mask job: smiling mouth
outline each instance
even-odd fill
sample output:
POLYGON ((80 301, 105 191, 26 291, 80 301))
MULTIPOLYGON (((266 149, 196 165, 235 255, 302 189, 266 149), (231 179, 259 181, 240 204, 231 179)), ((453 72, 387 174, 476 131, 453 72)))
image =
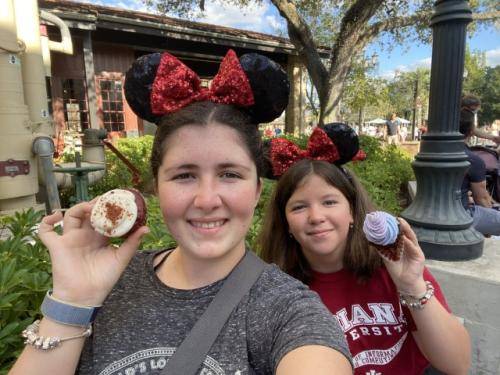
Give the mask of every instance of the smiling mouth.
POLYGON ((191 225, 195 227, 195 228, 206 229, 212 229, 220 227, 225 224, 226 220, 219 220, 215 221, 205 222, 193 221, 189 221, 191 225))
POLYGON ((320 230, 307 233, 308 235, 313 236, 325 234, 332 231, 332 229, 327 229, 323 230, 320 230))

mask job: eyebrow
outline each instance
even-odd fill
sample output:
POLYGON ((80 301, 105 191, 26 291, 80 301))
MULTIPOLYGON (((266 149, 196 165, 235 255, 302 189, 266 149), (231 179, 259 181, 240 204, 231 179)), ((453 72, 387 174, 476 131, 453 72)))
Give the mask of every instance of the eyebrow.
MULTIPOLYGON (((338 198, 342 196, 341 194, 335 193, 329 193, 320 197, 321 201, 322 200, 330 198, 338 198)), ((294 200, 290 199, 289 202, 293 204, 298 203, 302 203, 306 201, 307 200, 302 199, 298 199, 294 200)))
MULTIPOLYGON (((188 164, 183 164, 163 169, 162 172, 163 174, 167 174, 170 172, 178 170, 194 170, 201 169, 198 165, 194 164, 192 164, 186 163, 188 164)), ((251 171, 251 168, 243 165, 235 163, 228 162, 226 163, 222 163, 217 165, 217 169, 220 170, 230 168, 238 168, 243 169, 247 171, 251 171)))

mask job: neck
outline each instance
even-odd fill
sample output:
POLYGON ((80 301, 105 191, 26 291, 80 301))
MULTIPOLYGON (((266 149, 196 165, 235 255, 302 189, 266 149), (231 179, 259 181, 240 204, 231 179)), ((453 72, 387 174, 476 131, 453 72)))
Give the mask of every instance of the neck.
POLYGON ((243 243, 242 246, 220 257, 206 259, 195 257, 178 247, 173 250, 157 272, 158 276, 162 282, 172 288, 188 290, 199 288, 209 285, 226 277, 244 256, 245 248, 243 243))
POLYGON ((313 253, 307 252, 303 252, 312 270, 321 273, 333 273, 338 271, 343 268, 343 258, 344 250, 340 251, 335 251, 330 254, 326 255, 318 255, 313 253))

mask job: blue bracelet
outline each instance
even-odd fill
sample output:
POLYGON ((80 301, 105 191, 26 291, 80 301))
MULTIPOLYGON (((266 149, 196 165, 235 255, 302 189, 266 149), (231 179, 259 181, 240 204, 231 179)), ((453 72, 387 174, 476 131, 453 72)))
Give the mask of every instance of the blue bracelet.
POLYGON ((68 303, 57 299, 52 296, 52 290, 49 290, 46 295, 41 306, 41 311, 44 316, 56 322, 68 325, 86 327, 93 322, 101 306, 94 307, 82 306, 68 303))

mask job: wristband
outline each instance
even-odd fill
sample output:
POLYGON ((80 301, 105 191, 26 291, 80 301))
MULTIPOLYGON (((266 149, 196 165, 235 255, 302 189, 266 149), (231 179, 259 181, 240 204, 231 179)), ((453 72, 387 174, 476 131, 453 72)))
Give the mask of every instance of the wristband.
POLYGON ((52 295, 52 290, 49 290, 46 295, 41 306, 41 311, 44 316, 58 323, 68 325, 86 327, 93 322, 100 308, 100 306, 95 307, 73 304, 56 299, 52 295))

